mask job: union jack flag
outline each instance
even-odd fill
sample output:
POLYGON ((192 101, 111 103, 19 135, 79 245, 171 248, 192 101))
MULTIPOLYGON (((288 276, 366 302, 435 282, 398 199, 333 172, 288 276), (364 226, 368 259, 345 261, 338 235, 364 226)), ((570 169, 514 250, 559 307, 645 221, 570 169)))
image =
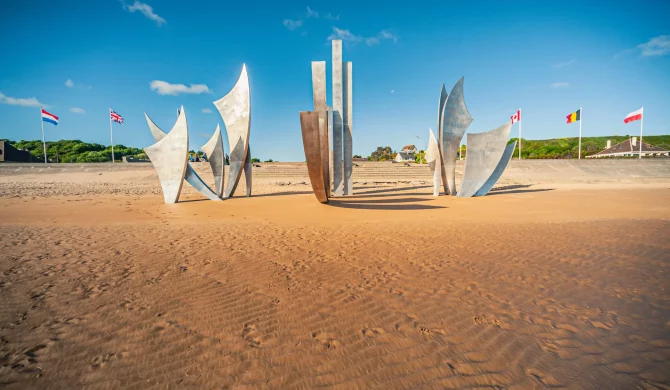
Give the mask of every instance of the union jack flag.
POLYGON ((110 110, 110 117, 112 121, 119 123, 123 125, 124 124, 124 120, 122 116, 116 112, 112 110, 110 110))

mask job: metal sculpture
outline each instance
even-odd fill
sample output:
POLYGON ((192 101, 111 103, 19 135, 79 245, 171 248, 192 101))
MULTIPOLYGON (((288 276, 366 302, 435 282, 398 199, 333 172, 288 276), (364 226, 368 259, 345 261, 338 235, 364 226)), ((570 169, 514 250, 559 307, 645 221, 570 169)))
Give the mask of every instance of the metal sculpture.
POLYGON ((445 194, 448 194, 448 189, 446 177, 446 171, 442 161, 444 161, 443 144, 443 115, 446 101, 448 96, 444 83, 442 85, 438 107, 438 120, 437 124, 438 138, 437 140, 438 144, 438 149, 439 157, 440 161, 438 165, 439 167, 440 175, 445 194))
POLYGON ((330 184, 329 159, 329 144, 328 131, 329 127, 327 123, 328 119, 328 109, 326 103, 326 65, 325 61, 316 61, 312 63, 312 77, 313 97, 314 111, 318 113, 319 117, 319 136, 321 159, 321 167, 323 174, 324 185, 328 197, 331 197, 330 184), (321 123, 326 123, 325 127, 321 123))
POLYGON ((223 186, 225 175, 225 158, 223 142, 219 125, 218 124, 213 135, 207 143, 201 147, 202 151, 206 154, 209 163, 214 177, 215 187, 217 197, 221 198, 223 195, 223 186))
POLYGON ((145 152, 151 161, 158 175, 166 204, 176 203, 178 201, 188 165, 188 130, 185 113, 183 107, 175 124, 170 132, 154 144, 144 149, 145 152))
POLYGON ((473 197, 487 182, 491 178, 502 159, 505 151, 511 128, 511 120, 503 125, 493 130, 484 133, 468 134, 467 139, 468 151, 464 173, 460 188, 457 194, 458 197, 473 197))
POLYGON ((352 88, 352 62, 345 62, 343 69, 343 108, 342 112, 343 124, 343 141, 344 183, 343 191, 344 195, 353 195, 353 182, 352 171, 353 165, 352 134, 352 107, 353 103, 352 88))
POLYGON ((438 143, 431 129, 429 129, 429 140, 428 147, 426 153, 425 158, 429 166, 433 176, 433 196, 439 196, 440 188, 440 182, 442 167, 439 148, 438 143))
POLYGON ((246 189, 246 197, 250 197, 252 190, 252 168, 253 166, 250 147, 248 147, 247 155, 245 160, 244 169, 246 189))
MULTIPOLYGON (((188 162, 188 156, 187 154, 186 168, 184 180, 185 180, 193 187, 210 200, 220 200, 220 197, 209 188, 199 176, 188 162)), ((150 130, 155 141, 158 142, 165 138, 168 135, 160 129, 145 112, 145 117, 150 130)), ((184 111, 183 106, 179 112, 178 120, 184 111)), ((166 203, 175 203, 173 202, 168 202, 166 197, 166 203)), ((185 112, 184 117, 185 119, 185 112)))
POLYGON ((342 166, 343 116, 342 118, 343 108, 342 73, 342 40, 332 40, 332 76, 333 96, 332 100, 333 108, 333 159, 333 196, 340 196, 344 195, 343 180, 342 176, 343 172, 342 166))
POLYGON ((461 78, 455 85, 445 100, 442 112, 441 130, 442 136, 441 144, 442 156, 442 163, 445 174, 445 193, 451 195, 456 195, 455 172, 458 150, 462 137, 472 121, 464 100, 463 86, 464 78, 461 78))
POLYGON ((492 174, 489 178, 480 189, 476 192, 474 196, 484 196, 490 191, 500 178, 502 174, 511 160, 517 143, 517 140, 512 143, 507 145, 503 154, 499 162, 494 170, 492 174))
POLYGON ((300 113, 300 119, 303 142, 308 172, 313 191, 318 201, 322 203, 327 203, 328 201, 324 178, 320 134, 324 132, 324 128, 328 124, 320 120, 321 114, 315 111, 304 111, 300 113))
MULTIPOLYGON (((250 121, 250 89, 246 65, 244 65, 240 76, 237 82, 231 91, 221 99, 213 102, 220 114, 226 127, 230 150, 231 148, 229 159, 230 168, 227 182, 223 194, 223 198, 231 197, 234 193, 241 177, 242 171, 247 164, 247 158, 249 151, 250 121)), ((250 182, 250 174, 247 181, 250 182)))

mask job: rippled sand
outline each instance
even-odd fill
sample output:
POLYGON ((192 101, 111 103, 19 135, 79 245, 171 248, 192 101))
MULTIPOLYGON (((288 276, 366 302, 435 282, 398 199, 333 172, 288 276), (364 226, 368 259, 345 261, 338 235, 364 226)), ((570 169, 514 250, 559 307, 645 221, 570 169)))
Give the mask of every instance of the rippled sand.
POLYGON ((13 389, 86 388, 432 388, 536 388, 555 387, 601 389, 668 388, 670 379, 670 190, 665 186, 628 186, 624 189, 604 185, 578 189, 546 183, 502 185, 488 197, 473 199, 433 198, 428 183, 359 184, 354 197, 334 200, 327 206, 318 203, 305 184, 259 183, 259 196, 210 203, 189 191, 180 205, 163 205, 160 193, 131 190, 134 182, 131 176, 119 188, 112 185, 69 194, 75 180, 47 183, 42 197, 38 187, 5 186, 0 199, 0 386, 13 389))

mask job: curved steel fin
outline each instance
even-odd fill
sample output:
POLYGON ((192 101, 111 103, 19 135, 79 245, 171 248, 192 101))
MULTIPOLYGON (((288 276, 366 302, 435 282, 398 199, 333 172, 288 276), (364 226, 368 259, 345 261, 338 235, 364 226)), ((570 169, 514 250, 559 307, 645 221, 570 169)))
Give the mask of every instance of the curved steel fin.
POLYGON ((511 120, 503 125, 493 130, 484 133, 468 134, 467 139, 468 150, 462 183, 457 195, 459 197, 471 197, 475 195, 491 177, 502 158, 508 141, 511 128, 511 120))
POLYGON ((440 190, 440 182, 442 167, 439 150, 438 143, 433 133, 432 129, 429 129, 429 141, 425 156, 427 162, 433 175, 433 195, 438 197, 440 190))
POLYGON ((244 64, 241 73, 237 82, 230 92, 222 98, 213 102, 220 114, 226 127, 230 150, 229 163, 230 168, 228 177, 223 194, 224 198, 232 197, 238 185, 247 156, 250 132, 250 92, 249 81, 246 66, 244 64))
POLYGON ((454 86, 445 101, 442 116, 442 162, 446 178, 445 193, 452 195, 456 194, 455 174, 456 162, 458 155, 458 149, 464 134, 471 123, 472 119, 465 103, 463 88, 464 78, 461 78, 454 86))
POLYGON ((511 160, 517 143, 517 141, 514 141, 506 146, 505 150, 500 160, 492 174, 489 178, 480 189, 476 192, 474 196, 484 196, 490 191, 500 178, 507 166, 511 160))
POLYGON ((319 120, 320 116, 319 112, 311 111, 302 111, 300 114, 300 119, 303 143, 308 171, 314 194, 319 202, 324 203, 328 202, 327 192, 324 184, 320 136, 320 126, 326 126, 327 124, 319 120))
MULTIPOLYGON (((442 163, 444 154, 442 149, 443 147, 443 135, 442 126, 443 116, 445 105, 448 95, 444 83, 443 83, 441 88, 440 97, 438 105, 438 112, 437 133, 438 135, 437 142, 439 157, 439 163, 437 164, 439 167, 439 177, 441 178, 442 184, 444 187, 445 194, 448 194, 448 190, 446 176, 446 171, 444 166, 442 163)), ((438 194, 435 196, 439 195, 439 182, 438 185, 438 194)))
POLYGON ((217 123, 216 130, 208 142, 204 145, 201 148, 206 155, 214 177, 215 187, 217 197, 221 198, 223 194, 223 182, 225 175, 225 159, 223 143, 220 127, 217 123))

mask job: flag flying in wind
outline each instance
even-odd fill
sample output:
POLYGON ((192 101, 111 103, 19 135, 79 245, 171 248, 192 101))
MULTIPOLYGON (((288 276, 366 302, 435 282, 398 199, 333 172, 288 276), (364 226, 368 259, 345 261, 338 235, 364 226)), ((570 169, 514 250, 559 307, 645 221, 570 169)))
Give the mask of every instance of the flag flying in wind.
POLYGON ((581 114, 581 109, 574 112, 569 115, 567 117, 566 115, 567 121, 566 123, 569 124, 580 120, 581 114))
POLYGON ((55 125, 58 125, 59 118, 55 115, 50 113, 43 109, 41 109, 41 113, 42 121, 51 123, 55 125))
POLYGON ((123 125, 124 124, 124 120, 122 116, 114 111, 112 110, 110 110, 110 117, 112 121, 119 123, 123 125))
POLYGON ((640 109, 635 111, 627 115, 624 120, 624 123, 628 123, 634 121, 641 120, 643 115, 643 108, 640 109))
POLYGON ((512 125, 513 124, 517 122, 520 121, 521 117, 520 116, 520 110, 518 110, 515 114, 511 116, 512 125))

